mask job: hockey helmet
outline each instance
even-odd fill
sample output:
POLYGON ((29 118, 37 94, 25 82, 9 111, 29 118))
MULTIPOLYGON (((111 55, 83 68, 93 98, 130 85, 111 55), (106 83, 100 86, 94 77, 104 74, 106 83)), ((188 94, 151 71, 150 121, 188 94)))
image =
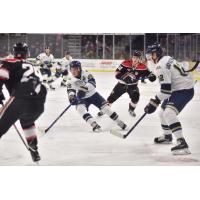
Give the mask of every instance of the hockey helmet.
POLYGON ((153 54, 151 53, 155 52, 158 58, 162 57, 163 53, 163 50, 160 44, 161 43, 155 43, 152 45, 150 45, 147 47, 146 54, 153 54))
POLYGON ((141 52, 137 50, 134 50, 133 55, 133 56, 137 57, 141 57, 141 52))
POLYGON ((29 56, 29 52, 28 45, 26 43, 22 42, 17 42, 17 43, 13 45, 13 54, 15 58, 27 58, 29 56))
POLYGON ((76 60, 75 60, 71 62, 70 63, 70 69, 73 68, 77 68, 81 70, 82 69, 81 64, 81 62, 76 60))

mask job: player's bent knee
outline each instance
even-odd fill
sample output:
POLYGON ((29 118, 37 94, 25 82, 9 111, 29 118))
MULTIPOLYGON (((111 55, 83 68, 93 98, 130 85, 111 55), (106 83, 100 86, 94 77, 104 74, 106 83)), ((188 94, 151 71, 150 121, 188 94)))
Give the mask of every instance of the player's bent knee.
POLYGON ((81 104, 79 104, 79 106, 78 104, 76 108, 78 113, 82 116, 87 113, 87 110, 85 105, 81 104))
POLYGON ((137 103, 139 101, 140 95, 138 92, 136 92, 131 95, 131 100, 133 103, 137 103))
POLYGON ((159 118, 162 119, 164 118, 164 110, 161 108, 158 114, 159 118))
POLYGON ((163 116, 168 123, 169 124, 170 124, 175 121, 177 121, 177 114, 174 110, 170 108, 166 108, 163 113, 163 116))

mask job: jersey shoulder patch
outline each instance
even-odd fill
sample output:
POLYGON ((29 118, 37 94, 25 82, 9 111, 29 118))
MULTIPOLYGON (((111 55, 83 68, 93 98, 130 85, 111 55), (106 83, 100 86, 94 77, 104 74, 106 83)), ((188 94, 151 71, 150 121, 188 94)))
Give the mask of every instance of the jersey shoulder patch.
POLYGON ((147 66, 144 64, 143 63, 139 63, 136 67, 136 70, 147 70, 147 66))
POLYGON ((122 62, 121 65, 123 67, 128 68, 132 68, 132 60, 126 60, 122 62))

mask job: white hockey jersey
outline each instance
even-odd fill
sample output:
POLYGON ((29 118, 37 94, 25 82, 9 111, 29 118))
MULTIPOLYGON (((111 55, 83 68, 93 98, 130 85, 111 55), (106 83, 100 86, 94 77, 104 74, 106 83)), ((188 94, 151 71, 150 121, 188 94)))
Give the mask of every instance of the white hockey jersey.
POLYGON ((44 64, 45 66, 49 64, 52 64, 54 61, 54 57, 51 53, 49 56, 44 52, 44 53, 39 54, 36 59, 37 60, 37 64, 44 64))
POLYGON ((80 79, 72 76, 72 75, 69 76, 67 82, 67 90, 69 95, 73 94, 77 94, 79 90, 82 90, 81 87, 84 87, 88 89, 85 92, 85 96, 81 98, 84 98, 82 99, 88 98, 92 96, 96 93, 96 83, 94 78, 92 74, 87 71, 83 70, 82 70, 80 79))
POLYGON ((171 94, 174 90, 175 91, 186 89, 190 89, 194 87, 194 81, 191 74, 184 71, 185 70, 183 65, 171 57, 169 56, 165 56, 161 58, 155 66, 155 68, 154 72, 157 76, 158 77, 161 88, 160 92, 158 94, 157 92, 157 97, 161 100, 167 99, 171 94))
POLYGON ((72 56, 71 58, 70 56, 68 60, 66 57, 63 57, 60 61, 59 63, 61 64, 61 68, 64 72, 64 70, 68 70, 69 72, 69 65, 72 60, 72 56))

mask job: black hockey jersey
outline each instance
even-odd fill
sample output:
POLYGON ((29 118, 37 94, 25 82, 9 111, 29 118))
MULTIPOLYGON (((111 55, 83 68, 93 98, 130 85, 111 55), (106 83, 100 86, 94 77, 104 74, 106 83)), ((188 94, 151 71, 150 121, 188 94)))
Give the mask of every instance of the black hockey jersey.
POLYGON ((20 98, 24 98, 37 97, 37 96, 41 91, 41 84, 39 76, 36 71, 32 64, 25 60, 19 59, 6 59, 0 62, 0 85, 6 84, 5 85, 8 90, 10 95, 13 96, 20 98))
POLYGON ((147 77, 150 73, 151 73, 145 64, 141 63, 137 64, 137 66, 133 66, 132 60, 126 60, 122 62, 116 70, 116 77, 119 81, 120 83, 125 84, 127 84, 124 81, 124 77, 129 76, 131 76, 134 82, 129 84, 137 84, 139 79, 147 77))

